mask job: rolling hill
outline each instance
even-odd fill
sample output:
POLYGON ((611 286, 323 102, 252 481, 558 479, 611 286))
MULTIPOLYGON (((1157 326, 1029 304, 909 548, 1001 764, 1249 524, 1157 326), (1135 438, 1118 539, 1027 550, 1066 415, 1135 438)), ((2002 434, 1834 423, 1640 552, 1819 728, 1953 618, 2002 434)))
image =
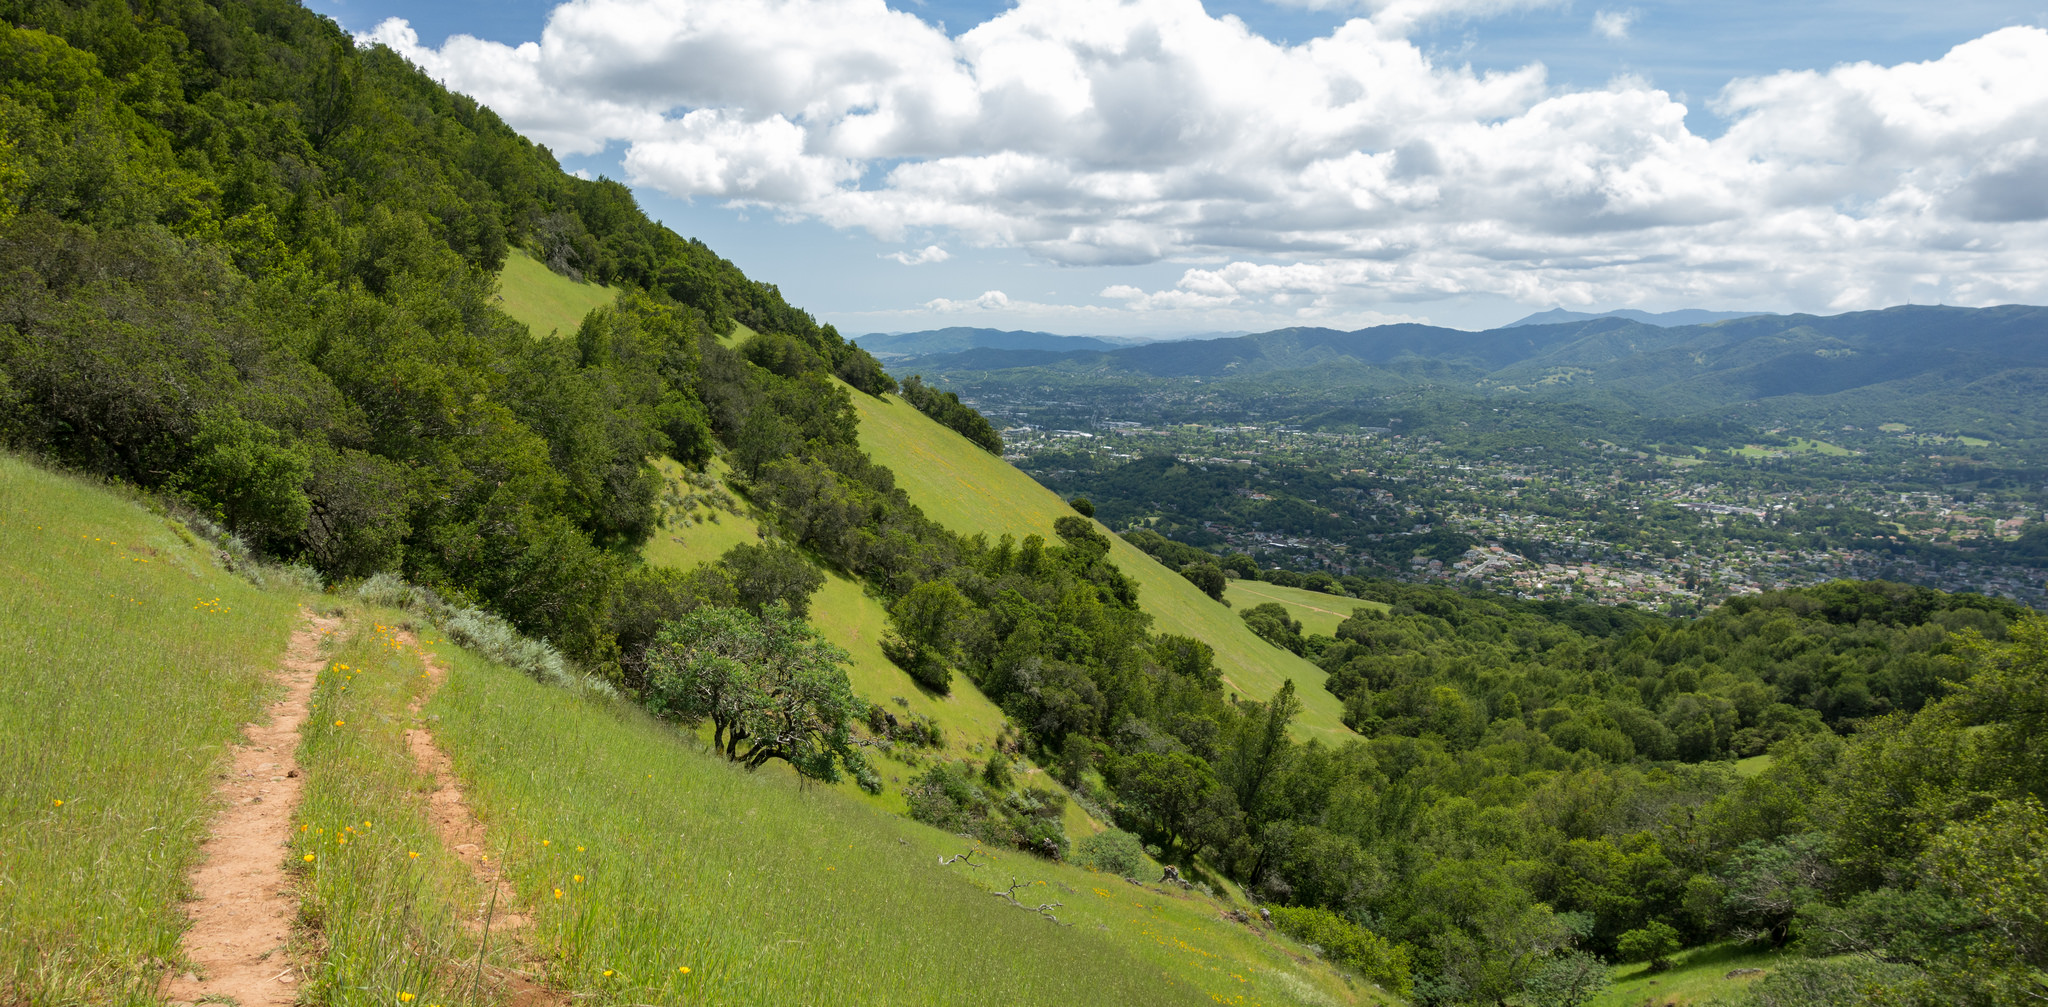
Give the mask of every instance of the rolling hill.
POLYGON ((1835 422, 1879 423, 1899 420, 1931 428, 1989 424, 2011 433, 2038 434, 2043 419, 2031 405, 2048 386, 2048 307, 2010 305, 1984 308, 1906 306, 1837 315, 1755 315, 1683 324, 1672 318, 1534 316, 1509 326, 1480 333, 1411 323, 1348 331, 1296 327, 1236 338, 1155 344, 1111 350, 974 350, 919 358, 915 366, 958 387, 963 381, 1027 380, 1030 373, 1106 386, 1195 379, 1243 385, 1256 381, 1339 396, 1349 392, 1422 389, 1498 399, 1598 403, 1651 415, 1701 414, 1754 403, 1773 416, 1833 417, 1835 422))
POLYGON ((1064 351, 1075 350, 1112 350, 1134 341, 1088 336, 1070 336, 1031 331, 1015 331, 968 327, 950 327, 941 329, 902 333, 874 333, 852 337, 852 341, 884 360, 889 360, 982 348, 1005 350, 1064 351))

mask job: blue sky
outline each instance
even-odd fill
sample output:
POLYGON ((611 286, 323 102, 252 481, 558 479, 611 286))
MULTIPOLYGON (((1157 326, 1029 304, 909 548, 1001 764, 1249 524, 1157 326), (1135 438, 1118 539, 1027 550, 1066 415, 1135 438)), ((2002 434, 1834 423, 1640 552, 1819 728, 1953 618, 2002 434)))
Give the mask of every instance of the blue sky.
POLYGON ((1259 135, 1261 112, 1228 95, 1239 64, 1220 28, 1166 0, 1115 24, 1064 34, 1058 0, 889 2, 921 26, 845 0, 720 0, 726 5, 587 0, 557 34, 577 44, 516 55, 515 46, 539 40, 556 4, 314 0, 311 6, 359 34, 403 18, 413 35, 389 40, 450 85, 477 95, 576 169, 628 179, 650 214, 712 246, 847 333, 969 324, 1079 332, 1156 334, 1414 318, 1478 328, 1553 306, 1834 311, 1903 302, 2040 300, 2043 224, 2022 188, 2044 161, 2043 97, 2023 76, 2042 34, 1999 30, 2048 24, 2038 2, 1550 3, 1503 0, 1365 0, 1324 6, 1217 0, 1203 7, 1285 47, 1329 39, 1355 17, 1393 25, 1412 2, 1424 14, 1318 62, 1304 49, 1263 49, 1265 99, 1290 130, 1259 135), (1008 53, 1093 53, 1106 37, 1139 48, 1081 69, 1090 97, 1032 95, 1063 110, 1046 132, 1097 130, 1090 144, 1031 134, 1045 109, 1009 122, 1018 98, 991 85, 1008 53), (669 68, 730 58, 743 77, 764 58, 747 44, 741 7, 763 7, 758 35, 798 22, 838 26, 809 41, 795 28, 757 80, 707 82, 669 68), (1154 93, 1184 87, 1223 95, 1146 151, 1130 129, 1177 113, 1154 93), (1295 114, 1289 89, 1342 74, 1326 111, 1295 114), (1245 151, 1301 134, 1321 147, 1269 163, 1245 151), (640 77, 569 59, 611 45, 640 77), (1147 38, 1178 50, 1129 83, 1147 38), (1380 112, 1339 109, 1347 92, 1392 94, 1380 112), (642 52, 653 21, 672 34, 672 54, 642 52), (1739 79, 1764 81, 1731 107, 1711 101, 1739 79), (848 79, 846 50, 881 68, 873 80, 848 79), (930 113, 964 88, 980 93, 972 110, 930 113), (874 120, 895 123, 893 140, 850 131, 874 120), (505 69, 538 65, 534 80, 507 86, 505 69), (818 96, 785 94, 789 80, 817 80, 818 96), (447 46, 459 34, 502 46, 447 46), (1205 146, 1188 133, 1234 133, 1205 146))

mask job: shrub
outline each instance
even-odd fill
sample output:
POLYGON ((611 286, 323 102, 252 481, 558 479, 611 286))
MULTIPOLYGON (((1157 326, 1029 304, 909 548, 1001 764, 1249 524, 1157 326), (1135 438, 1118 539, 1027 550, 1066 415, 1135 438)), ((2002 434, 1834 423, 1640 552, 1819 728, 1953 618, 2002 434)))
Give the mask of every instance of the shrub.
POLYGON ((1617 940, 1617 952, 1622 961, 1647 963, 1650 972, 1663 971, 1671 966, 1668 956, 1680 949, 1679 935, 1673 927, 1659 921, 1651 921, 1645 927, 1623 933, 1617 940))
POLYGON ((1221 566, 1213 562, 1189 563, 1180 569, 1181 575, 1195 585, 1214 600, 1222 601, 1227 583, 1227 578, 1221 566))
POLYGON ((949 693, 952 676, 952 668, 931 650, 906 639, 892 631, 884 635, 879 644, 883 654, 921 685, 940 694, 949 693))
POLYGON ((1607 964, 1595 955, 1581 951, 1567 951, 1545 960, 1534 968, 1525 984, 1526 992, 1532 1007, 1581 1007, 1609 987, 1611 981, 1607 964))
POLYGON ((1271 908, 1274 924, 1290 936, 1321 948, 1325 957, 1377 983, 1383 988, 1404 997, 1412 993, 1412 975, 1409 949, 1404 945, 1398 945, 1324 908, 1282 906, 1271 908))
POLYGON ((911 818, 954 833, 971 836, 989 844, 1012 847, 1056 859, 1064 856, 1069 845, 1061 824, 1066 798, 1051 790, 1028 788, 1013 794, 992 793, 970 766, 943 762, 912 780, 905 793, 911 818))
POLYGON ((1081 864, 1122 877, 1135 877, 1144 872, 1146 866, 1144 849, 1139 837, 1123 830, 1113 828, 1084 838, 1076 844, 1076 857, 1081 864))
POLYGON ((1877 998, 1873 994, 1902 992, 1897 987, 1912 984, 1925 975, 1913 966, 1858 959, 1843 961, 1793 960, 1771 969, 1747 990, 1746 1007, 1842 1007, 1892 1001, 1877 998))
POLYGON ((1254 633, 1279 647, 1297 655, 1303 653, 1305 642, 1302 636, 1302 624, 1292 618, 1285 607, 1277 603, 1265 602, 1241 612, 1240 616, 1254 633))

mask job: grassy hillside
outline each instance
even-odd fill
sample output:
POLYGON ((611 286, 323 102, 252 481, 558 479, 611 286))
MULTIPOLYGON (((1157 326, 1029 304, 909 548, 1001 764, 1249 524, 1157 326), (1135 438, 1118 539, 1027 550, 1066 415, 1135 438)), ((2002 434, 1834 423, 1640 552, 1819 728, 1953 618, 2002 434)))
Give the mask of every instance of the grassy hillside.
MULTIPOLYGON (((934 718, 946 731, 948 756, 971 755, 993 740, 1002 728, 1005 715, 968 680, 957 676, 950 694, 941 696, 922 688, 880 651, 879 642, 889 623, 885 608, 861 584, 829 571, 824 586, 813 599, 808 619, 831 642, 847 650, 851 657, 848 673, 855 692, 867 700, 934 718)), ((669 517, 642 552, 649 563, 684 569, 715 560, 733 546, 760 541, 758 522, 746 515, 702 506, 686 515, 671 508, 669 517)), ((665 459, 659 465, 675 495, 687 490, 680 465, 665 459)), ((721 487, 727 470, 722 461, 713 460, 708 472, 721 487)), ((888 786, 888 803, 900 806, 900 786, 888 786)), ((906 768, 891 760, 885 773, 902 778, 906 768)))
POLYGON ((499 307, 507 314, 527 326, 535 336, 544 336, 554 331, 569 336, 578 330, 585 315, 595 308, 610 305, 618 293, 614 288, 594 283, 575 281, 552 271, 524 251, 514 250, 507 256, 505 265, 499 276, 499 307))
POLYGON ((1224 597, 1238 611, 1263 603, 1278 603, 1285 607, 1293 618, 1302 623, 1304 634, 1334 635, 1336 627, 1360 607, 1383 611, 1390 607, 1382 603, 1342 597, 1296 588, 1291 588, 1259 581, 1230 580, 1224 597))
POLYGON ((185 871, 204 833, 216 771, 244 723, 257 715, 270 695, 265 674, 284 646, 294 620, 295 594, 262 592, 215 566, 211 550, 177 525, 103 489, 37 469, 11 456, 0 454, 0 739, 0 920, 0 1003, 154 1003, 154 961, 176 959, 185 871))
MULTIPOLYGON (((927 515, 955 532, 1053 536, 1053 521, 1071 511, 1060 498, 1017 469, 929 419, 893 395, 880 398, 856 394, 862 448, 896 473, 898 483, 927 515)), ((1141 605, 1154 616, 1156 631, 1192 636, 1212 645, 1227 687, 1258 700, 1276 693, 1284 679, 1295 680, 1305 707, 1295 726, 1297 735, 1333 742, 1352 735, 1341 723, 1341 704, 1322 686, 1327 675, 1310 663, 1271 645, 1251 633, 1233 611, 1206 597, 1187 580, 1113 534, 1111 558, 1139 583, 1141 605)))
MULTIPOLYGON (((973 866, 939 864, 972 844, 782 773, 745 773, 702 751, 695 739, 618 702, 580 697, 455 648, 406 615, 328 599, 320 607, 346 615, 318 681, 299 758, 311 781, 289 846, 301 931, 275 959, 306 976, 303 994, 318 1003, 471 1002, 478 935, 460 921, 478 908, 478 891, 430 813, 432 782, 407 753, 406 729, 430 729, 486 829, 485 857, 503 866, 517 893, 493 918, 532 920, 495 931, 477 1003, 517 1002, 518 969, 582 1002, 609 1003, 1382 1003, 1290 942, 1219 916, 1219 903, 1197 893, 1163 892, 1021 854, 975 853, 973 866), (409 709, 430 690, 419 661, 426 652, 452 670, 422 711, 409 709), (996 896, 1015 882, 1017 902, 1046 909, 1059 923, 996 896)), ((161 970, 179 967, 182 879, 212 814, 211 788, 226 745, 274 692, 265 683, 307 596, 283 584, 266 591, 222 572, 171 523, 108 492, 0 458, 0 727, 11 740, 0 761, 0 1001, 32 1003, 154 1003, 161 970)))
POLYGON ((535 939, 563 984, 620 1003, 1216 1003, 1360 1002, 1341 978, 1318 964, 1296 962, 1298 950, 1217 915, 1217 903, 1195 894, 1166 895, 1085 870, 1009 853, 980 869, 937 863, 972 844, 779 774, 738 772, 695 750, 667 727, 625 708, 586 704, 458 652, 451 681, 429 707, 489 829, 489 846, 506 859, 522 897, 535 908, 535 939), (1021 902, 1056 903, 1061 927, 988 894, 1016 881, 1021 902))
POLYGON ((1792 957, 1775 952, 1749 950, 1733 942, 1693 948, 1672 956, 1673 968, 1660 973, 1651 973, 1642 965, 1615 966, 1611 971, 1612 986, 1589 1002, 1588 1007, 1636 1007, 1645 1003, 1687 1005, 1736 996, 1768 970, 1792 957), (1729 976, 1739 970, 1760 970, 1744 975, 1729 976))

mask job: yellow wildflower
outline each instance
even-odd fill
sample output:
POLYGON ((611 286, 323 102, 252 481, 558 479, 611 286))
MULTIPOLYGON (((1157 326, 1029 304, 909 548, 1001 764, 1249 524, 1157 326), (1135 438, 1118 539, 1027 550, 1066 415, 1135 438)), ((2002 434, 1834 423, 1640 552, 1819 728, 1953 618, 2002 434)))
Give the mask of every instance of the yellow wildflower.
POLYGON ((316 858, 316 854, 308 853, 301 858, 306 862, 313 862, 316 858))

